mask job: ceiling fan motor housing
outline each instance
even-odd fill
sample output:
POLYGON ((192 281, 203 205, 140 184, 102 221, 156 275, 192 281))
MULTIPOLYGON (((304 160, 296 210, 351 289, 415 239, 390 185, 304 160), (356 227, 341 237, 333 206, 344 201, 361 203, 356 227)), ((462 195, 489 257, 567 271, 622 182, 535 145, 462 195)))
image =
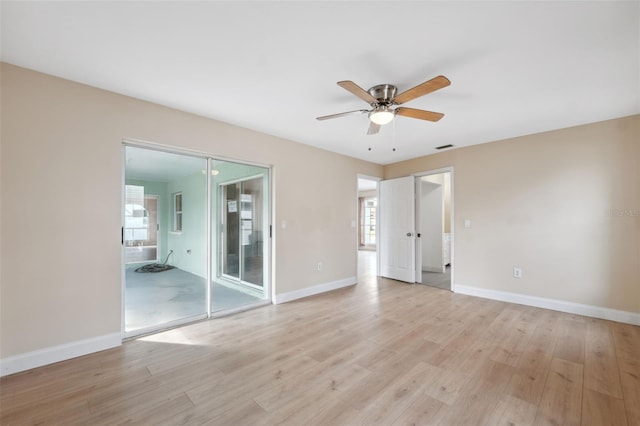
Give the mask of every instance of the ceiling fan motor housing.
POLYGON ((377 105, 391 105, 393 100, 397 94, 397 90, 396 86, 388 84, 382 84, 371 87, 368 91, 369 94, 378 100, 377 105))

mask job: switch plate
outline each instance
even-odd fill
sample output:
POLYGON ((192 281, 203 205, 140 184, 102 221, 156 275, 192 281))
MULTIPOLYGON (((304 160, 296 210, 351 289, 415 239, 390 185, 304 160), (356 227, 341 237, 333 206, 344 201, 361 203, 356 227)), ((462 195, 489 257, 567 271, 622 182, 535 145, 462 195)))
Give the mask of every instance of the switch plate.
POLYGON ((465 219, 464 223, 464 227, 467 228, 471 228, 471 220, 469 219, 465 219))

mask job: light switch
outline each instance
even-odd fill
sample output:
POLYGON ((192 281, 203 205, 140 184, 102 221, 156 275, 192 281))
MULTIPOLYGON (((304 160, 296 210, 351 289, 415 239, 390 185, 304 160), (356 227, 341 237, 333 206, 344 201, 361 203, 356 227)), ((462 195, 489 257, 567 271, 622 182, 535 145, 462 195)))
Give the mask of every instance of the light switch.
POLYGON ((287 224, 286 221, 287 220, 282 220, 281 223, 281 228, 284 229, 285 229, 287 224))
POLYGON ((464 227, 467 228, 471 228, 471 220, 469 219, 465 219, 464 223, 464 227))

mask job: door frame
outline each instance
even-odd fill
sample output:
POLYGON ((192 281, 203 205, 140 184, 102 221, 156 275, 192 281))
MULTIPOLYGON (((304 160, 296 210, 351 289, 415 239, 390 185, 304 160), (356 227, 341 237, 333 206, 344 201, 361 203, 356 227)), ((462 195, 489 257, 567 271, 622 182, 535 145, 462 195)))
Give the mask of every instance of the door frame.
POLYGON ((271 165, 225 157, 208 152, 172 146, 136 139, 124 138, 121 142, 121 204, 120 209, 122 233, 124 228, 124 206, 126 202, 125 186, 126 182, 126 147, 132 147, 153 150, 168 153, 202 158, 206 160, 207 192, 206 224, 207 242, 207 275, 208 283, 206 291, 207 303, 207 314, 175 320, 159 326, 155 326, 126 333, 125 308, 126 280, 124 250, 122 245, 120 246, 121 298, 121 335, 123 340, 139 337, 146 334, 154 333, 206 319, 211 319, 244 311, 256 307, 275 303, 275 236, 272 232, 272 219, 275 215, 275 203, 274 199, 275 189, 274 167, 271 165), (213 246, 211 224, 211 211, 212 183, 210 179, 213 161, 228 162, 260 167, 266 169, 266 174, 262 176, 267 178, 268 192, 264 222, 267 228, 269 242, 263 246, 265 259, 264 264, 268 270, 265 274, 264 293, 268 299, 262 302, 230 309, 220 313, 212 312, 211 301, 212 261, 213 246))
MULTIPOLYGON (((451 291, 455 293, 455 237, 454 210, 455 178, 454 167, 452 166, 445 167, 411 174, 415 179, 419 179, 425 176, 435 175, 448 172, 450 173, 450 210, 449 214, 451 242, 451 254, 450 258, 451 262, 451 291)), ((416 215, 416 228, 420 227, 418 222, 421 218, 416 215)), ((416 250, 416 271, 417 273, 418 255, 418 250, 416 250)), ((416 244, 420 244, 419 238, 416 238, 416 244)), ((418 204, 416 199, 416 205, 418 204)))
MULTIPOLYGON (((214 245, 212 241, 212 249, 218 251, 217 267, 215 271, 212 270, 212 277, 225 279, 231 282, 257 290, 263 291, 270 294, 267 288, 263 285, 262 287, 242 279, 242 254, 243 250, 241 246, 241 240, 239 240, 239 267, 239 277, 237 278, 222 272, 223 256, 223 249, 221 246, 221 242, 218 238, 214 245)), ((261 179, 264 187, 264 179, 269 177, 268 174, 257 174, 246 177, 239 178, 217 183, 217 190, 219 198, 218 207, 224 209, 225 207, 223 197, 223 192, 221 187, 237 183, 242 183, 250 180, 261 179)), ((262 221, 263 231, 267 236, 269 232, 269 221, 264 217, 262 221)), ((267 275, 263 273, 263 284, 267 275)), ((222 212, 218 211, 221 219, 223 217, 222 212)), ((218 223, 214 225, 220 227, 223 223, 218 223)))

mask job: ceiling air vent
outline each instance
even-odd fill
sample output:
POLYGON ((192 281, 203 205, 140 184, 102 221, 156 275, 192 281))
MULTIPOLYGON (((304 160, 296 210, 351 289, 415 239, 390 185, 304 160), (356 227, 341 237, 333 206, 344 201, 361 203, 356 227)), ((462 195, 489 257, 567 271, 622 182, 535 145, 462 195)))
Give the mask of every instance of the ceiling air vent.
POLYGON ((448 144, 446 145, 440 146, 435 148, 436 150, 440 150, 450 148, 454 147, 453 146, 452 144, 448 144))

